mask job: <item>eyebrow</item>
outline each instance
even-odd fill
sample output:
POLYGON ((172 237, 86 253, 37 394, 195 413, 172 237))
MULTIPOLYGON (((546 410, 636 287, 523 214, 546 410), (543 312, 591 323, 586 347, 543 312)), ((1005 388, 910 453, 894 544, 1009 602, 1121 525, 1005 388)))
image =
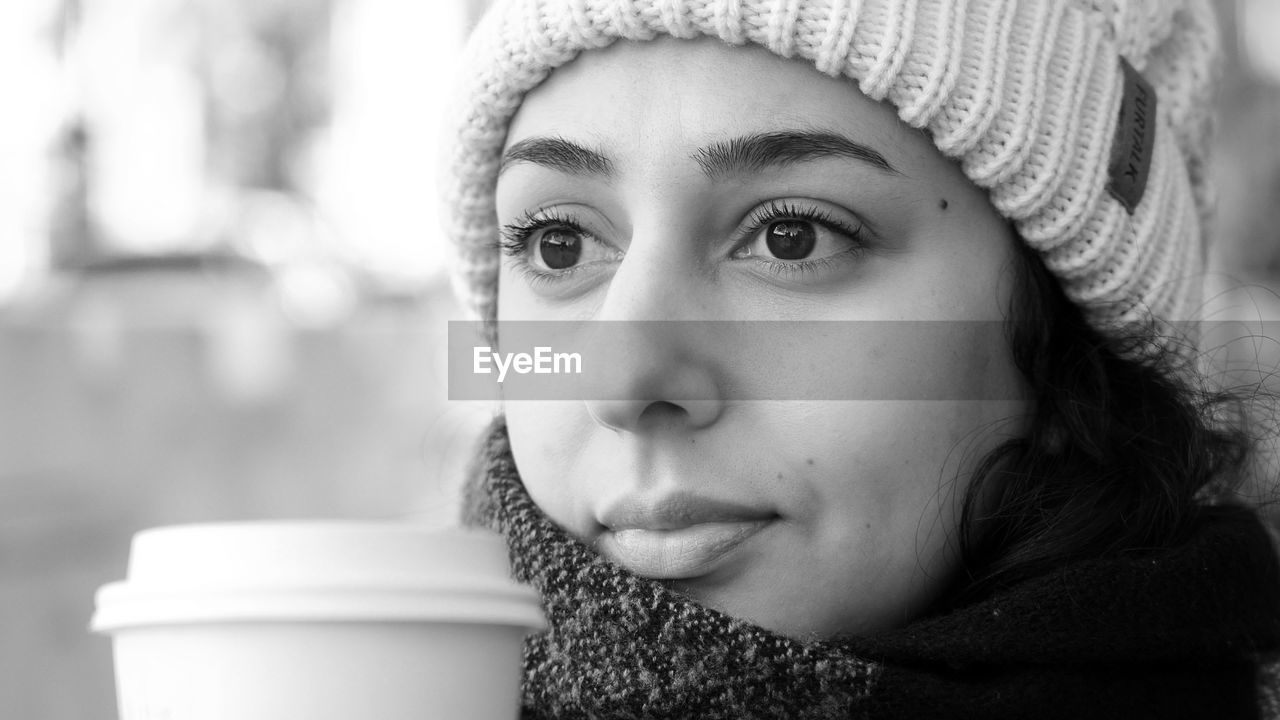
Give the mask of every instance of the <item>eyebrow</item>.
POLYGON ((694 153, 693 158, 700 166, 704 174, 712 178, 756 172, 769 168, 830 157, 843 157, 867 163, 885 173, 900 174, 882 154, 867 146, 836 133, 823 131, 784 130, 764 133, 757 133, 714 143, 694 153))
MULTIPOLYGON (((834 132, 799 130, 783 130, 751 134, 713 143, 694 152, 691 156, 708 178, 715 178, 759 172, 768 168, 832 157, 843 157, 866 163, 883 172, 900 174, 882 154, 871 148, 834 132)), ((603 152, 586 147, 561 137, 539 136, 517 141, 504 154, 500 163, 498 175, 517 163, 531 163, 570 174, 612 177, 615 171, 614 164, 603 152)))
POLYGON ((570 174, 613 176, 614 168, 612 161, 602 153, 575 143, 560 137, 532 137, 513 144, 503 155, 498 172, 499 176, 510 166, 523 162, 544 166, 570 174))

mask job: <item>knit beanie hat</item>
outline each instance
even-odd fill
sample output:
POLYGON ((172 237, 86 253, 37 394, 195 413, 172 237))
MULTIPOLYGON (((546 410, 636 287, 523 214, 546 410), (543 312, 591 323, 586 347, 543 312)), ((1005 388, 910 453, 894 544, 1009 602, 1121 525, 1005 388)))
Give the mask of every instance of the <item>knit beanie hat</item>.
POLYGON ((1210 93, 1218 46, 1217 28, 1207 0, 496 0, 469 41, 445 188, 449 234, 456 250, 455 286, 468 307, 484 318, 495 317, 499 262, 494 190, 508 126, 526 93, 581 52, 619 41, 712 36, 732 45, 757 44, 785 58, 803 59, 825 75, 848 78, 870 99, 890 103, 906 125, 925 130, 939 150, 955 161, 1056 276, 1067 294, 1103 332, 1129 332, 1156 322, 1192 319, 1199 305, 1209 201, 1206 157, 1210 93))

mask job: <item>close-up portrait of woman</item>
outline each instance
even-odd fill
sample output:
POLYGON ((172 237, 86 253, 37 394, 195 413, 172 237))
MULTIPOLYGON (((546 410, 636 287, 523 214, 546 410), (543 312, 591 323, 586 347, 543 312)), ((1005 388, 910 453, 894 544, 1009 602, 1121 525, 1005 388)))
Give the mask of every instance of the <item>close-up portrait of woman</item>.
POLYGON ((0 0, 0 13, 0 455, 0 718, 42 720, 1093 720, 1280 720, 1280 9, 1278 0, 0 0))
POLYGON ((505 535, 517 577, 539 591, 551 627, 525 642, 524 718, 973 717, 1255 717, 1269 701, 1265 659, 1280 646, 1280 575, 1267 528, 1233 493, 1252 471, 1255 438, 1244 402, 1212 387, 1198 370, 1195 320, 1202 303, 1210 203, 1206 158, 1219 39, 1213 10, 1206 2, 1044 0, 510 1, 492 7, 468 45, 446 203, 463 296, 496 336, 526 320, 627 324, 625 346, 580 400, 511 399, 493 424, 467 488, 467 519, 505 535), (843 335, 841 344, 777 330, 787 325, 843 335), (742 332, 700 330, 707 321, 738 323, 742 332), (875 394, 849 393, 866 376, 876 377, 875 394))

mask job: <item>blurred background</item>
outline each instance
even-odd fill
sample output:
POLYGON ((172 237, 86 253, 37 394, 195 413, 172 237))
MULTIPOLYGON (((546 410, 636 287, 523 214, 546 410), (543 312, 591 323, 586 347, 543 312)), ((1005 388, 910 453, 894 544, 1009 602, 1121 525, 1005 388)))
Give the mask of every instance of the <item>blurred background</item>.
MULTIPOLYGON (((115 719, 109 642, 86 631, 96 587, 123 576, 130 536, 143 527, 181 522, 272 517, 396 518, 445 523, 454 513, 456 481, 490 408, 446 401, 444 354, 445 319, 458 318, 445 278, 434 181, 439 119, 462 40, 485 0, 5 0, 0 5, 0 717, 47 720, 115 719)), ((1214 277, 1216 316, 1280 319, 1274 288, 1280 286, 1280 1, 1220 0, 1228 57, 1216 165, 1221 203, 1214 277)))

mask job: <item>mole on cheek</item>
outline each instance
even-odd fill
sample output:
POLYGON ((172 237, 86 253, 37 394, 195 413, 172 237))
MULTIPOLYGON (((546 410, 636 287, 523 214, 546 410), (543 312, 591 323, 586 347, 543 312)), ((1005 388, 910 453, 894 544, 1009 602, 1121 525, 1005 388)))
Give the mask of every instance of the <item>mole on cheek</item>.
POLYGON ((939 205, 940 209, 945 211, 949 207, 949 203, 947 199, 942 198, 939 205))

